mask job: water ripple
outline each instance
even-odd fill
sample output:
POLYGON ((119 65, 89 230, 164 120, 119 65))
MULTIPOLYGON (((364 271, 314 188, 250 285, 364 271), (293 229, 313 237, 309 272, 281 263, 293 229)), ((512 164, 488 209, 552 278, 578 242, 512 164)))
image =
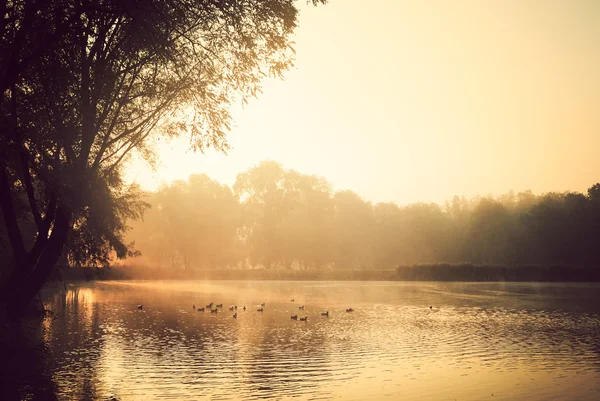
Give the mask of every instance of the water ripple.
MULTIPOLYGON (((77 287, 79 296, 84 293, 86 302, 73 302, 74 294, 58 294, 47 300, 48 307, 60 311, 44 330, 51 349, 50 372, 59 399, 107 399, 113 396, 121 400, 154 399, 236 399, 289 398, 316 399, 346 398, 475 399, 503 390, 505 399, 541 400, 557 394, 565 397, 579 391, 580 399, 598 399, 600 378, 600 318, 597 310, 559 305, 551 287, 529 291, 521 285, 511 290, 505 283, 484 288, 444 284, 368 283, 257 283, 250 287, 247 283, 90 283, 77 287), (226 310, 218 315, 193 311, 191 304, 204 305, 211 301, 250 306, 246 312, 239 309, 237 320, 226 310), (306 323, 289 319, 291 314, 309 315, 306 323), (267 301, 264 313, 257 312, 253 306, 267 301), (350 314, 344 311, 350 305, 356 310, 350 314), (144 304, 144 310, 134 308, 139 302, 144 304), (298 311, 299 302, 305 306, 305 311, 298 311), (545 304, 543 291, 550 292, 545 304), (330 317, 319 315, 329 309, 330 317), (437 386, 426 386, 432 380, 437 386)), ((597 288, 581 291, 583 303, 596 300, 597 288)))

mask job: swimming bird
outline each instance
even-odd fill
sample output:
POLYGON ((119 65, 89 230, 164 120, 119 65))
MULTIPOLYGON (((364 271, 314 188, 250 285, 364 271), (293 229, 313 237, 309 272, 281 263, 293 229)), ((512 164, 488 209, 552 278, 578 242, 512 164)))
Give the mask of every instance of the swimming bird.
POLYGON ((266 303, 261 303, 262 308, 263 307, 266 306, 266 303))
POLYGON ((245 305, 243 308, 244 312, 246 309, 245 305))
POLYGON ((237 305, 234 306, 235 310, 239 309, 238 308, 237 305))
POLYGON ((291 302, 295 302, 295 299, 291 299, 291 302))
POLYGON ((231 311, 235 310, 234 309, 233 305, 232 307, 229 307, 230 312, 231 311))
POLYGON ((348 308, 347 307, 346 312, 352 312, 355 310, 352 308, 348 308))
POLYGON ((141 304, 136 306, 138 307, 136 308, 140 309, 143 309, 143 305, 141 304))
POLYGON ((262 312, 264 311, 264 308, 262 307, 260 308, 258 308, 257 311, 262 312))
POLYGON ((431 311, 432 307, 432 306, 429 307, 431 311))
POLYGON ((193 305, 193 309, 196 309, 196 307, 194 303, 193 305))
POLYGON ((223 304, 217 304, 216 307, 219 308, 223 308, 223 304))
POLYGON ((327 312, 322 312, 321 315, 324 316, 329 317, 329 311, 325 311, 327 312))
POLYGON ((299 305, 299 310, 304 310, 305 306, 304 308, 304 305, 300 306, 299 305))
POLYGON ((298 320, 303 321, 307 321, 307 316, 303 316, 305 317, 300 317, 300 319, 298 320))
POLYGON ((235 319, 237 319, 237 312, 233 314, 235 315, 231 316, 235 319))
POLYGON ((210 312, 213 313, 218 313, 218 309, 211 309, 210 312))
POLYGON ((293 320, 297 320, 298 319, 298 315, 292 315, 291 318, 293 320))
POLYGON ((205 310, 204 306, 203 308, 198 308, 197 311, 200 312, 204 312, 205 310))

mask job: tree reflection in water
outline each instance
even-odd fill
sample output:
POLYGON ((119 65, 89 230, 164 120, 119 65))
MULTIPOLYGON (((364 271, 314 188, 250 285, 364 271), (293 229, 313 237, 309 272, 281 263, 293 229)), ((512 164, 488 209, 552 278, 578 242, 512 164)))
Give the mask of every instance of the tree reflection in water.
POLYGON ((543 284, 374 283, 242 282, 98 282, 75 285, 46 297, 46 306, 55 315, 11 332, 14 347, 2 351, 2 399, 112 399, 126 400, 162 398, 185 399, 197 397, 228 398, 297 397, 301 398, 382 398, 386 395, 416 400, 438 398, 447 393, 465 399, 471 393, 483 396, 482 391, 504 389, 515 400, 525 393, 536 395, 531 400, 572 393, 588 400, 600 373, 600 318, 596 307, 597 287, 574 285, 560 287, 543 284), (193 310, 191 304, 204 305, 211 301, 249 306, 247 311, 238 310, 238 320, 226 311, 217 315, 193 310), (289 319, 298 307, 292 297, 306 306, 307 323, 289 319), (264 313, 254 311, 261 302, 266 302, 264 313), (319 316, 322 310, 331 310, 329 319, 319 316), (345 313, 347 305, 353 305, 355 313, 345 313))

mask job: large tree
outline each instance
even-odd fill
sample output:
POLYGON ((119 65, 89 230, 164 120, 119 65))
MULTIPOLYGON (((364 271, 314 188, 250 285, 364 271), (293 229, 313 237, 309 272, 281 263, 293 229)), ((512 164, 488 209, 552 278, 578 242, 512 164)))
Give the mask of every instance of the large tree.
POLYGON ((283 266, 290 268, 295 261, 305 268, 316 268, 331 262, 333 207, 330 184, 323 178, 301 174, 293 170, 284 169, 278 162, 266 161, 239 174, 234 185, 234 190, 241 203, 243 214, 240 238, 246 247, 250 264, 265 266, 269 268, 283 266))
MULTIPOLYGON (((98 0, 54 1, 19 0, 0 2, 1 17, 0 30, 0 204, 12 255, 12 268, 2 287, 2 299, 15 314, 33 298, 46 280, 63 251, 64 246, 77 229, 95 233, 92 242, 106 244, 124 254, 128 248, 121 242, 124 218, 139 217, 144 207, 135 190, 124 185, 120 175, 123 163, 134 149, 151 160, 153 156, 150 138, 153 133, 168 135, 190 134, 192 148, 201 150, 210 146, 223 150, 227 149, 225 136, 230 124, 229 105, 234 101, 244 101, 260 92, 260 80, 267 75, 280 76, 292 63, 291 34, 296 26, 298 11, 295 0, 98 0), (29 237, 21 227, 15 204, 18 197, 26 197, 29 207, 27 213, 38 229, 29 237)), ((313 0, 314 5, 325 0, 313 0)))
POLYGON ((282 229, 282 224, 292 208, 292 200, 285 184, 287 172, 279 163, 272 161, 266 161, 238 175, 233 188, 235 193, 242 205, 243 217, 239 235, 249 251, 249 262, 253 265, 261 265, 271 268, 280 264, 285 260, 284 241, 284 233, 282 229))

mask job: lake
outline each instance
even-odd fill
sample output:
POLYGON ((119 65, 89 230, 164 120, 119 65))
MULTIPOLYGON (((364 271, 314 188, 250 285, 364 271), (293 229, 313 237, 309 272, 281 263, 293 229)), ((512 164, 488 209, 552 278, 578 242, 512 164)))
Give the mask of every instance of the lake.
POLYGON ((488 283, 225 281, 123 281, 70 284, 65 290, 44 293, 44 303, 55 313, 43 321, 36 333, 46 346, 43 357, 24 355, 16 369, 8 371, 3 378, 5 389, 23 399, 106 400, 298 399, 303 400, 596 400, 600 399, 600 284, 488 283), (211 302, 223 305, 223 311, 216 314, 194 310, 211 302), (307 321, 291 320, 295 314, 308 317, 307 321), (237 305, 237 319, 232 318, 231 305, 237 305), (265 302, 264 312, 256 311, 265 302), (320 315, 329 310, 329 318, 320 315))

